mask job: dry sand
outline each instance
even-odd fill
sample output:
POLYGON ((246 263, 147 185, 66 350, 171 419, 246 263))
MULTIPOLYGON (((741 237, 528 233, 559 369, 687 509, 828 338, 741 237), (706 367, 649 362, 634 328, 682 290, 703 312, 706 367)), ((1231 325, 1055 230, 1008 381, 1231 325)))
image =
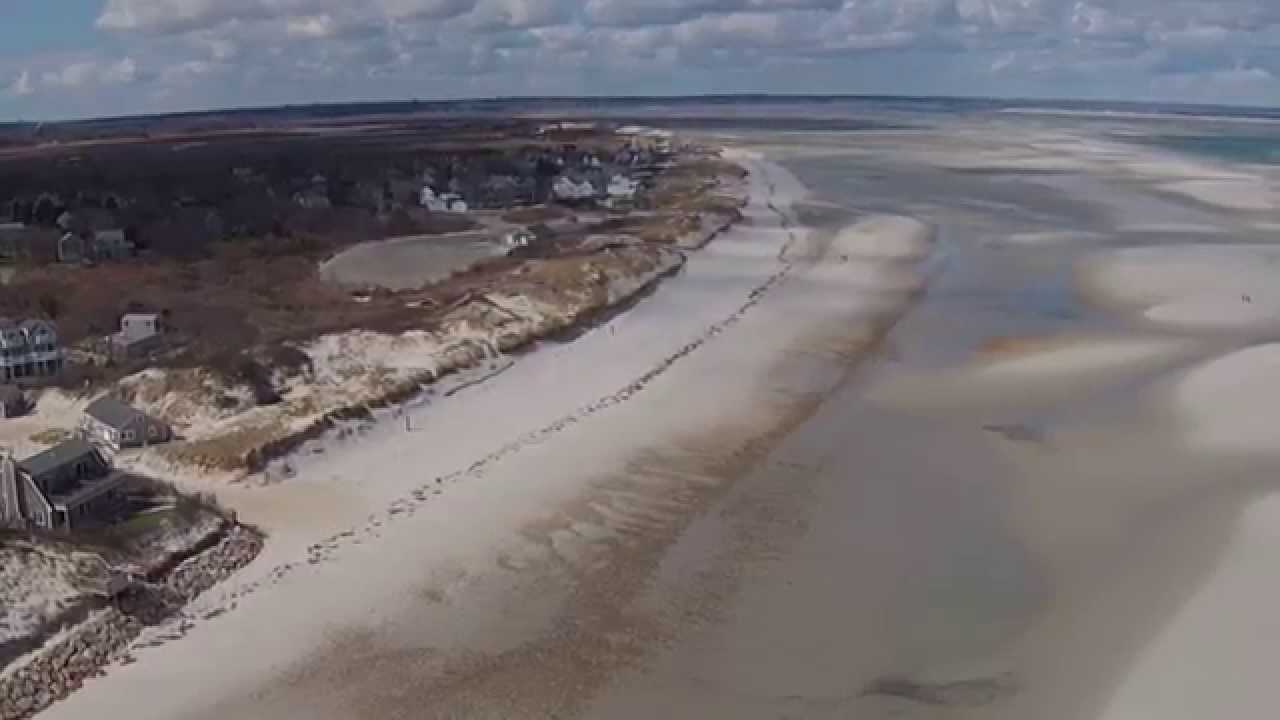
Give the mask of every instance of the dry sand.
POLYGON ((1110 251, 1094 255, 1080 264, 1081 283, 1090 294, 1101 302, 1132 309, 1153 323, 1177 328, 1211 330, 1263 330, 1280 326, 1280 292, 1275 282, 1280 266, 1280 247, 1268 245, 1171 245, 1110 251))
POLYGON ((1280 376, 1280 345, 1266 344, 1248 348, 1210 361, 1187 372, 1173 391, 1176 407, 1185 423, 1190 442, 1196 447, 1215 452, 1239 452, 1257 454, 1280 454, 1280 376))

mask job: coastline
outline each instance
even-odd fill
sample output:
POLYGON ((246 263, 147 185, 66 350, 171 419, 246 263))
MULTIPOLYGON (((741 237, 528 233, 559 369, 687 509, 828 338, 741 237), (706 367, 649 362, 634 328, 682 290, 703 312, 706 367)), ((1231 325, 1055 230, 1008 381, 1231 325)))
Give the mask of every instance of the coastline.
MULTIPOLYGON (((525 595, 508 584, 545 581, 549 551, 555 573, 591 573, 585 555, 618 552, 607 539, 633 532, 641 516, 660 515, 671 497, 688 500, 683 510, 654 530, 655 549, 679 534, 680 528, 769 445, 836 380, 853 356, 870 346, 881 324, 919 288, 865 283, 875 268, 856 266, 847 257, 876 254, 872 237, 857 231, 812 248, 786 212, 806 191, 781 167, 745 154, 752 171, 747 219, 691 258, 684 271, 631 311, 566 345, 540 348, 494 379, 441 402, 409 409, 414 432, 385 421, 346 447, 299 459, 294 480, 264 488, 227 488, 221 499, 271 536, 260 560, 198 601, 189 616, 238 605, 237 611, 187 629, 187 640, 140 651, 135 664, 113 672, 50 711, 49 717, 75 717, 91 708, 148 717, 199 717, 195 708, 232 696, 232 688, 269 683, 272 673, 311 658, 333 639, 333 629, 375 616, 398 617, 407 583, 390 557, 416 557, 431 568, 425 578, 455 577, 431 593, 437 613, 451 608, 452 641, 436 637, 432 647, 515 642, 522 632, 507 638, 473 625, 450 598, 457 593, 505 604, 525 595), (532 542, 531 529, 581 504, 602 508, 619 490, 601 490, 601 475, 646 446, 682 447, 670 438, 676 427, 703 428, 700 435, 728 422, 729 436, 757 449, 702 479, 664 488, 668 499, 644 509, 625 506, 592 512, 594 533, 577 520, 532 542), (260 653, 212 686, 192 683, 235 642, 265 636, 291 639, 260 653), (715 384, 730 383, 740 398, 707 415, 717 403, 700 402, 715 384), (778 396, 750 389, 774 383, 780 367, 802 364, 783 374, 792 400, 778 406, 778 396), (136 683, 155 684, 169 688, 162 699, 137 708, 136 683), (288 611, 304 597, 327 597, 306 619, 288 611), (830 322, 786 323, 801 307, 830 322), (753 335, 771 340, 744 354, 743 340, 753 335), (486 515, 485 528, 464 520, 477 512, 486 515), (586 443, 582 433, 604 434, 586 443), (856 297, 844 298, 852 280, 856 297), (383 600, 369 604, 370 590, 383 600)), ((918 250, 929 229, 914 225, 899 228, 908 256, 918 250)))
MULTIPOLYGON (((1271 566, 1280 520, 1275 469, 1280 457, 1280 298, 1273 285, 1276 169, 1199 159, 1128 143, 1092 129, 927 117, 913 127, 842 133, 748 132, 730 152, 753 169, 743 221, 671 245, 682 261, 634 291, 630 273, 558 332, 508 346, 474 328, 421 378, 435 342, 387 343, 370 332, 327 340, 322 353, 405 371, 376 403, 342 388, 340 365, 321 370, 349 403, 291 437, 263 474, 217 488, 221 502, 270 536, 259 559, 138 638, 122 663, 40 717, 211 720, 224 718, 575 717, 646 720, 654 714, 733 719, 905 717, 917 720, 1058 720, 1267 715, 1270 659, 1280 639, 1268 617, 1280 594, 1271 566)), ((493 285, 466 301, 529 321, 531 306, 491 297, 493 285)), ((48 654, 63 667, 83 652, 73 644, 48 654)), ((184 484, 208 490, 212 478, 193 471, 184 484)))

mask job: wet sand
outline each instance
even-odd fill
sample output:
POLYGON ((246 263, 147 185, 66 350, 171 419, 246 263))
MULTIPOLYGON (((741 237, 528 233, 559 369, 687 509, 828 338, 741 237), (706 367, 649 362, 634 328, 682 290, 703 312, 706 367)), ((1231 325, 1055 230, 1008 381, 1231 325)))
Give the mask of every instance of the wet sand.
MULTIPOLYGON (((1136 228, 1138 221, 1194 235, 1211 228, 1215 240, 1256 237, 1227 206, 1173 199, 1161 187, 1169 167, 1138 184, 1131 164, 1110 172, 1053 159, 1070 177, 1031 178, 1021 172, 1034 158, 1008 163, 973 152, 967 161, 986 163, 984 174, 957 183, 926 173, 923 197, 920 162, 889 159, 906 137, 863 140, 844 159, 814 159, 810 148, 773 148, 800 156, 791 165, 827 202, 857 208, 910 210, 940 226, 940 261, 924 300, 888 335, 884 352, 853 376, 708 518, 687 533, 668 557, 669 576, 716 578, 731 590, 703 624, 642 671, 622 675, 591 707, 587 717, 638 718, 653 714, 732 718, 1190 718, 1269 715, 1268 659, 1280 642, 1270 609, 1280 598, 1280 583, 1264 565, 1280 529, 1275 391, 1280 367, 1274 346, 1264 344, 1276 312, 1198 312, 1199 323, 1153 323, 1131 297, 1176 286, 1181 294, 1256 284, 1267 250, 1252 250, 1252 271, 1241 271, 1240 249, 1203 250, 1198 272, 1187 269, 1184 253, 1163 254, 1169 236, 1136 228), (1102 296, 1077 268, 1105 263, 1116 246, 1152 247, 1152 264, 1107 265, 1125 291, 1102 296), (1022 243, 1027 236, 1055 238, 1053 243, 1022 243)), ((938 146, 946 163, 956 146, 915 136, 917 157, 938 146)), ((649 593, 658 603, 679 585, 665 574, 649 593)))

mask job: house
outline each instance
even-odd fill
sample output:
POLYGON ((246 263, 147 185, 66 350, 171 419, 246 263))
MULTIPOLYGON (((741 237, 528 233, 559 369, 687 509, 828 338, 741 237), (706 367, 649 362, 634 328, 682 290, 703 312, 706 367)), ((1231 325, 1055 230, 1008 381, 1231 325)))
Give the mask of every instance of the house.
POLYGON ((73 439, 19 462, 10 457, 0 459, 0 525, 68 531, 93 523, 119 504, 128 476, 114 471, 109 460, 91 444, 81 439, 73 439))
POLYGON ((467 204, 458 193, 446 193, 438 194, 430 185, 422 188, 420 195, 420 204, 432 212, 466 213, 469 209, 467 204))
POLYGON ((598 194, 596 186, 587 179, 577 181, 567 175, 561 175, 553 184, 552 191, 557 199, 563 201, 574 201, 579 202, 594 199, 598 194))
POLYGON ((27 413, 30 408, 30 404, 26 395, 22 389, 12 384, 0 385, 0 418, 10 418, 19 417, 27 413))
POLYGON ((25 320, 21 322, 0 318, 0 382, 25 381, 53 376, 61 372, 64 364, 63 352, 59 346, 57 332, 52 323, 40 320, 25 320))
POLYGON ((317 210, 330 209, 332 205, 330 189, 328 179, 322 174, 316 173, 310 180, 310 185, 293 194, 293 200, 296 205, 305 209, 317 210))
POLYGON ((112 357, 128 358, 145 355, 162 343, 164 328, 162 316, 158 313, 132 313, 121 316, 121 330, 108 338, 112 357))
POLYGON ((540 245, 553 240, 555 234, 553 230, 545 224, 540 223, 535 225, 508 233, 505 238, 505 244, 511 249, 525 248, 540 245))
POLYGON ((168 425, 111 396, 104 396, 90 404, 86 409, 79 428, 83 438, 116 451, 123 449, 165 443, 172 439, 172 430, 168 425))
POLYGON ((16 222, 0 223, 0 260, 9 261, 14 261, 20 258, 23 253, 23 240, 28 230, 24 223, 16 222))
POLYGON ((66 232, 59 238, 57 249, 57 260, 62 263, 77 264, 83 262, 86 258, 85 244, 81 236, 73 232, 66 232))
POLYGON ((91 207, 80 207, 74 210, 64 210, 57 218, 55 223, 58 228, 66 232, 75 232, 82 235, 89 235, 100 230, 108 230, 119 226, 117 212, 105 208, 91 207))
POLYGON ((329 209, 333 206, 326 189, 312 189, 298 192, 294 194, 293 199, 295 204, 304 209, 318 210, 329 209))
POLYGON ((93 257, 102 260, 126 259, 134 254, 134 244, 127 239, 126 233, 122 230, 99 230, 92 233, 91 245, 93 257))
POLYGON ((44 260, 52 259, 59 235, 56 231, 45 228, 14 223, 0 223, 0 262, 19 262, 33 258, 44 260))
POLYGON ((640 186, 638 181, 620 174, 616 174, 610 180, 606 190, 608 196, 607 203, 610 207, 626 204, 634 200, 640 186))

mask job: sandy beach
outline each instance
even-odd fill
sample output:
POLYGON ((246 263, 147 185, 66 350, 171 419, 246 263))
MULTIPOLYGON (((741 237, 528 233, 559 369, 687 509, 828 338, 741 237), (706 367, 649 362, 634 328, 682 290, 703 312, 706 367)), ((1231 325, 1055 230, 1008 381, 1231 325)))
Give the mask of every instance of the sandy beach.
POLYGON ((189 609, 184 637, 146 647, 41 718, 528 718, 571 717, 1113 719, 1268 715, 1267 662, 1280 639, 1268 610, 1280 597, 1268 560, 1280 529, 1275 484, 1280 305, 1271 286, 1272 174, 1122 143, 1088 129, 1004 120, 843 134, 736 133, 733 156, 750 170, 746 221, 691 255, 683 271, 625 313, 567 344, 545 344, 482 384, 381 414, 378 424, 304 449, 287 483, 221 488, 221 499, 270 535, 263 557, 189 609))
POLYGON ((154 717, 389 717, 427 702, 434 715, 501 716, 520 709, 575 707, 614 670, 640 660, 674 629, 657 617, 632 616, 630 600, 667 545, 732 482, 813 409, 921 286, 909 268, 929 252, 930 228, 907 218, 870 217, 839 233, 813 233, 796 226, 789 209, 806 191, 777 165, 743 156, 753 173, 747 222, 693 257, 686 271, 633 311, 567 346, 541 349, 495 379, 450 400, 411 410, 412 433, 391 421, 354 444, 298 464, 299 480, 274 487, 223 493, 245 521, 258 524, 272 537, 262 560, 203 601, 205 608, 236 605, 234 613, 197 625, 180 641, 137 652, 137 663, 116 670, 46 715, 73 718, 86 711, 154 717), (452 686, 457 673, 476 674, 475 687, 452 686), (544 668, 531 674, 526 660, 533 647, 544 668), (593 656, 606 635, 609 659, 593 656), (381 701, 391 682, 404 689, 381 701), (426 673, 411 684, 401 672, 426 673), (139 708, 139 691, 151 698, 139 708))

